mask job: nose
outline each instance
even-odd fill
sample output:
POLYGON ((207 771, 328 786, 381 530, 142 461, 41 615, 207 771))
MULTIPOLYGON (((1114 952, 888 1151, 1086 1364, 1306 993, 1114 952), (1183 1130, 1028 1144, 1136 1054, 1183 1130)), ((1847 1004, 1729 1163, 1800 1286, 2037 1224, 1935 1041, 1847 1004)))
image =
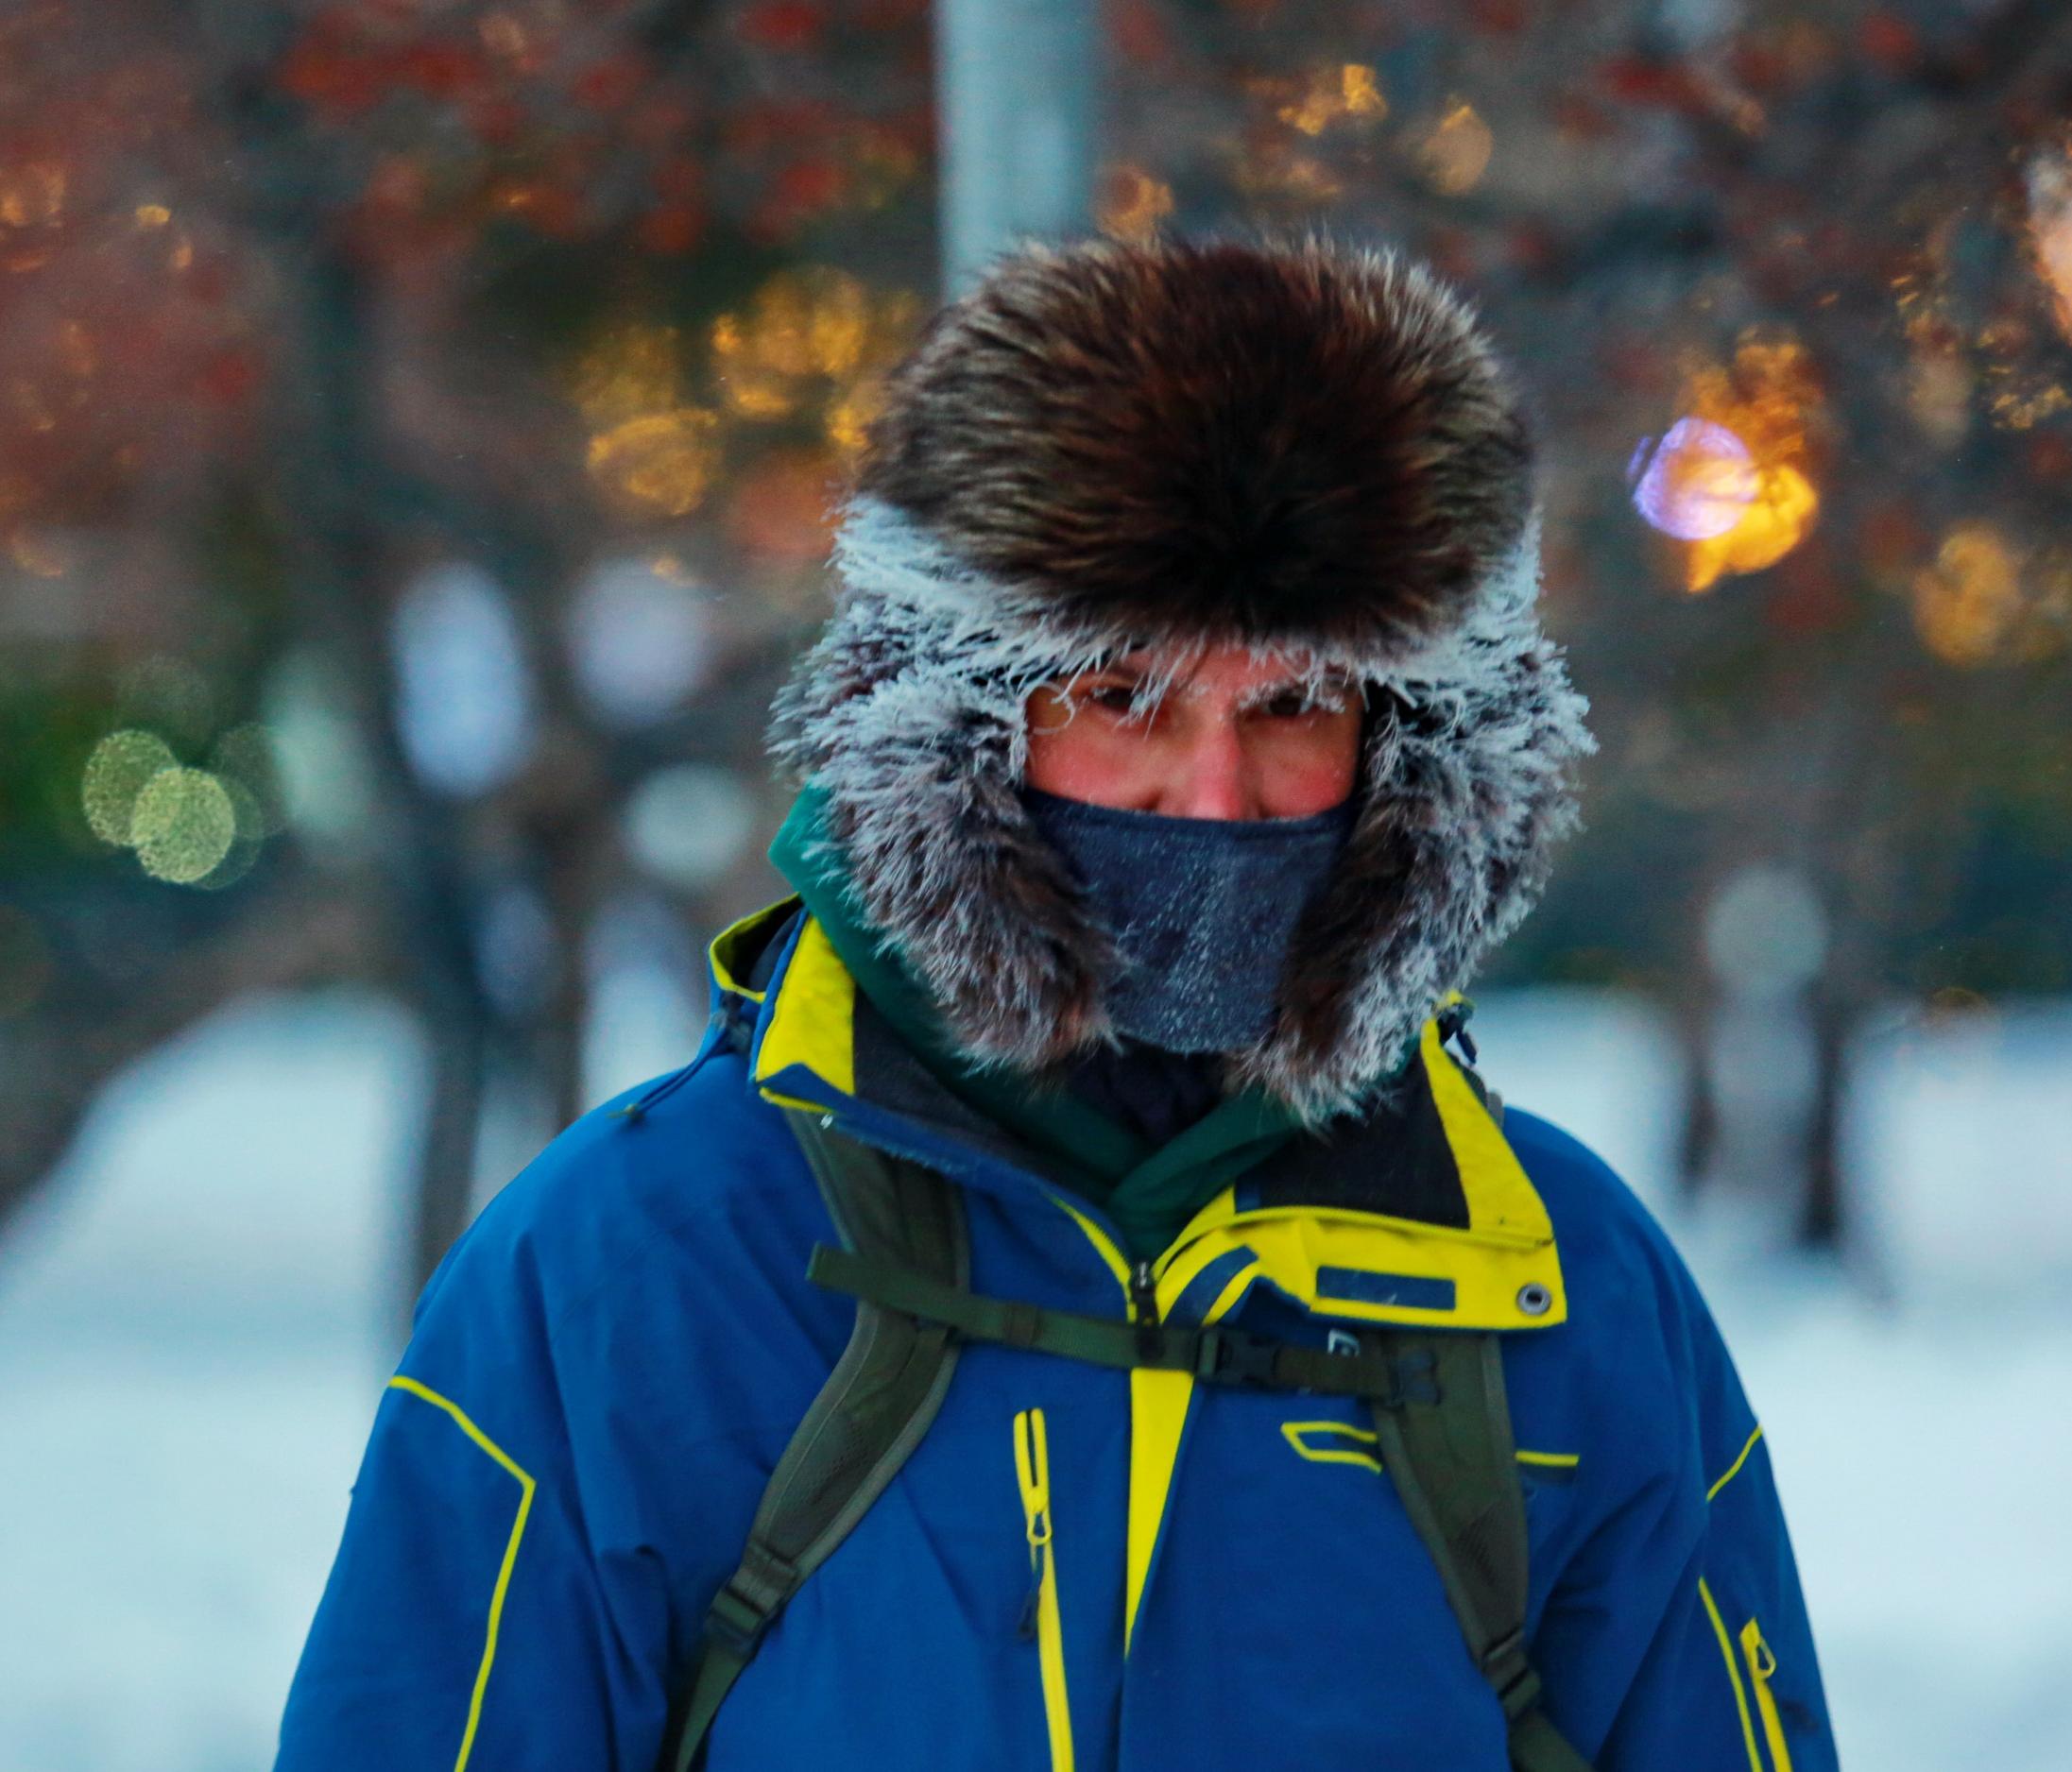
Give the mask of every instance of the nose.
POLYGON ((1248 782, 1243 747, 1234 712, 1224 710, 1215 717, 1201 719, 1191 724, 1158 809, 1173 816, 1233 820, 1257 816, 1248 782))

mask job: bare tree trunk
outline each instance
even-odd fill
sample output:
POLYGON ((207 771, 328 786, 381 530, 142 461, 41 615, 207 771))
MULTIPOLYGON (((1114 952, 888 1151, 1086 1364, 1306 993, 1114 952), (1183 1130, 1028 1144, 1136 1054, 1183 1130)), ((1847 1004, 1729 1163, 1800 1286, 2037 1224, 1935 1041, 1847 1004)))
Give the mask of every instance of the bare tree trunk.
POLYGON ((1675 1024, 1685 1065, 1680 1110, 1677 1162, 1679 1189, 1686 1201, 1694 1201, 1704 1190, 1718 1160, 1721 1127, 1711 1049, 1713 993, 1704 980, 1687 967, 1687 977, 1676 995, 1675 1024))
POLYGON ((1682 956, 1670 1003, 1675 1033, 1684 1063, 1679 1107, 1677 1178, 1679 1194, 1687 1204, 1695 1201, 1714 1176, 1721 1153, 1723 1131, 1715 1065, 1714 1035, 1720 991, 1706 948, 1704 908, 1717 886, 1721 871, 1716 860, 1700 873, 1692 911, 1682 931, 1682 956))
POLYGON ((367 399, 368 297, 363 278, 330 241, 302 242, 300 327, 303 445, 283 467, 283 512, 308 627, 350 684, 355 722, 375 774, 380 853, 402 988, 433 1048, 432 1092, 418 1165, 406 1291, 413 1299, 466 1220, 493 1017, 478 969, 474 934, 476 912, 463 831, 447 807, 435 803, 409 765, 394 721, 390 611, 396 561, 388 536, 402 521, 385 505, 402 503, 367 399))
POLYGON ((1846 1043, 1853 1018, 1845 994, 1823 982, 1812 994, 1809 1008, 1814 1043, 1814 1084, 1806 1129, 1802 1204, 1798 1229, 1798 1239, 1806 1247, 1832 1251, 1841 1248, 1847 1228, 1841 1134, 1848 1084, 1846 1043))
POLYGON ((468 1222, 486 1083, 488 1042, 486 1017, 463 1012, 429 1018, 432 1051, 431 1086, 417 1158, 410 1233, 410 1263, 402 1303, 405 1315, 428 1278, 468 1222))

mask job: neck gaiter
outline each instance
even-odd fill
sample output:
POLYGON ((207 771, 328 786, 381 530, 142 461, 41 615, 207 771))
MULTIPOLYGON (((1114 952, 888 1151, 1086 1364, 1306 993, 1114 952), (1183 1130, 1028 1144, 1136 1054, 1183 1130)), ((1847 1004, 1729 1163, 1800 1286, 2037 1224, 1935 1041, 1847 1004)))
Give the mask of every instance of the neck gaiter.
POLYGON ((1329 876, 1355 818, 1354 801, 1307 818, 1259 820, 1195 819, 1095 806, 1023 787, 1022 800, 1039 831, 1065 858, 1085 894, 1088 910, 1114 936, 1123 967, 1107 993, 1111 1015, 1119 1031, 1175 1053, 1227 1051, 1254 1043, 1270 1031, 1286 952, 1302 912, 1329 876))

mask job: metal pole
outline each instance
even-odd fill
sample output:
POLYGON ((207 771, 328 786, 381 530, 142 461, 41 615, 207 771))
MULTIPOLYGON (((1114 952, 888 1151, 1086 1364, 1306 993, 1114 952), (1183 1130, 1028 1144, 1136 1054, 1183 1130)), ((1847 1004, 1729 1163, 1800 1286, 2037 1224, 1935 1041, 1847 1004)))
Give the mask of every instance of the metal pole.
POLYGON ((1104 56, 1096 0, 938 0, 935 13, 940 161, 940 217, 945 291, 952 296, 966 288, 987 260, 1019 235, 1059 236, 1086 231, 1091 222, 1104 56))

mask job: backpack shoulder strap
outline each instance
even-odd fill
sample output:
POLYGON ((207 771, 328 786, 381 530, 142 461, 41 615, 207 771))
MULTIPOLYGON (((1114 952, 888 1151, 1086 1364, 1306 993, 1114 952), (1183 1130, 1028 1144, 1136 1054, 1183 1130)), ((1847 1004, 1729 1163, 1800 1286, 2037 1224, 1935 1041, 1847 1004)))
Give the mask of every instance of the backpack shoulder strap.
POLYGON ((1497 1334, 1391 1332, 1383 1336, 1402 1352, 1431 1362, 1434 1386, 1376 1402, 1372 1410, 1382 1465, 1437 1569, 1472 1656, 1503 1706, 1509 1728, 1509 1752, 1514 1772, 1590 1772, 1586 1762, 1548 1720, 1540 1707, 1541 1684, 1524 1651, 1529 1540, 1497 1334))
MULTIPOLYGON (((666 1772, 689 1772, 723 1700, 785 1605, 881 1495, 935 1418, 953 1370, 956 1350, 949 1330, 861 1300, 848 1346, 782 1453, 762 1497, 739 1567, 712 1598, 690 1678, 677 1696, 660 1763, 666 1772)), ((817 1113, 785 1109, 846 1246, 869 1258, 891 1257, 959 1288, 969 1285, 969 1252, 961 1197, 942 1177, 831 1133, 817 1113)))

